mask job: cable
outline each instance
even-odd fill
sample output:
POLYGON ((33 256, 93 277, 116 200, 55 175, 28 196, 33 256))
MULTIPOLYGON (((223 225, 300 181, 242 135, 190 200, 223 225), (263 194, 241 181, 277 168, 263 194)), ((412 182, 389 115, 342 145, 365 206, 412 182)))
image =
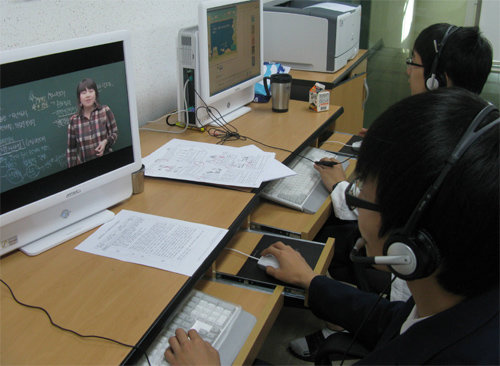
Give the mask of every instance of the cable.
POLYGON ((48 311, 41 307, 27 304, 22 302, 18 300, 10 286, 2 279, 0 277, 0 281, 7 287, 16 303, 29 308, 36 309, 43 311, 46 315, 53 326, 59 329, 73 334, 79 337, 84 338, 95 338, 105 340, 123 346, 142 352, 145 356, 149 366, 150 364, 151 366, 148 356, 146 352, 136 346, 127 344, 107 337, 95 335, 84 335, 79 333, 75 331, 61 326, 57 324, 53 321, 51 316, 48 311))
MULTIPOLYGON (((293 151, 264 143, 247 136, 240 135, 236 127, 225 121, 222 115, 218 109, 214 107, 208 106, 196 89, 193 89, 199 99, 203 102, 204 106, 201 106, 196 109, 196 119, 199 121, 197 114, 200 109, 204 109, 211 120, 219 127, 208 127, 207 130, 208 134, 219 139, 218 144, 223 144, 227 141, 243 140, 242 141, 250 140, 256 143, 270 148, 288 152, 293 154, 293 151), (217 112, 218 118, 213 111, 217 112)), ((315 163, 315 161, 305 156, 298 154, 295 155, 315 163)), ((337 164, 342 164, 351 159, 351 157, 348 157, 337 164)), ((206 124, 201 126, 203 127, 208 126, 208 121, 206 124)))
POLYGON ((343 366, 343 364, 345 360, 348 353, 354 344, 359 333, 362 328, 366 322, 371 316, 376 307, 382 298, 384 293, 385 293, 392 284, 396 278, 396 276, 394 276, 379 295, 377 299, 367 314, 354 334, 351 342, 344 352, 340 366, 343 366))
POLYGON ((258 260, 260 259, 256 257, 245 253, 235 249, 231 248, 224 248, 224 249, 236 252, 252 259, 258 260))

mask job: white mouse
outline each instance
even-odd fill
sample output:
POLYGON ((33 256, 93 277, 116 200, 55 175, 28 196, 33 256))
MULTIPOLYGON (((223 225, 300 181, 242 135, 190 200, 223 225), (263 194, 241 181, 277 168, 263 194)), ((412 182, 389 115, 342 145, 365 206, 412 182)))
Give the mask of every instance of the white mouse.
POLYGON ((362 142, 362 140, 358 140, 360 141, 353 142, 351 146, 353 150, 358 151, 360 150, 362 142))
POLYGON ((266 267, 269 266, 273 267, 277 269, 280 267, 279 264, 278 260, 272 255, 268 254, 270 255, 261 256, 258 261, 257 264, 258 267, 263 270, 266 270, 266 267))

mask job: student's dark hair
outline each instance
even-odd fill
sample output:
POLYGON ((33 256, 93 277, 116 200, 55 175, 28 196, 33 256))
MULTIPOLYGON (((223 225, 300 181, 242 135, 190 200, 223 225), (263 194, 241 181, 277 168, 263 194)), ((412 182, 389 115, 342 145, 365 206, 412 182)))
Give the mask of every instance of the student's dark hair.
MULTIPOLYGON (((381 227, 379 235, 384 236, 396 229, 403 227, 425 191, 436 179, 457 143, 477 113, 488 104, 476 95, 459 88, 441 88, 435 91, 415 95, 398 102, 378 117, 369 130, 362 145, 355 171, 361 180, 372 180, 377 183, 376 200, 381 207, 381 227)), ((431 235, 440 251, 441 261, 437 277, 441 286, 449 292, 469 297, 499 285, 499 129, 497 125, 474 142, 452 168, 435 196, 420 219, 417 228, 427 230, 431 235)), ((498 111, 493 111, 480 127, 499 117, 498 111)))
MULTIPOLYGON (((458 27, 458 29, 452 34, 448 38, 440 56, 437 70, 437 74, 442 76, 446 73, 451 80, 454 86, 461 87, 478 94, 481 92, 490 72, 492 65, 493 51, 489 42, 481 33, 478 27, 458 27)), ((426 28, 420 33, 415 41, 413 50, 421 56, 424 67, 424 74, 427 79, 430 76, 432 64, 436 54, 434 44, 435 39, 439 45, 450 25, 446 23, 437 23, 426 28)))
POLYGON ((94 80, 93 80, 89 78, 84 78, 77 86, 76 92, 78 113, 81 114, 82 110, 80 99, 80 94, 81 92, 86 90, 87 89, 93 89, 95 92, 96 102, 99 106, 99 94, 97 86, 94 80))

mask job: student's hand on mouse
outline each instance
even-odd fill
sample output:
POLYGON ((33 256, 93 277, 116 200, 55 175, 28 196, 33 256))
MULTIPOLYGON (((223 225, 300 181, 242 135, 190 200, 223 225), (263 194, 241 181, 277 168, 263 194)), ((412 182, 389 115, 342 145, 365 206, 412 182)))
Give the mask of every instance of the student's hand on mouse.
POLYGON ((368 130, 367 128, 362 128, 358 133, 358 135, 364 138, 365 137, 368 130))
POLYGON ((279 241, 278 241, 261 252, 261 255, 265 255, 272 254, 279 262, 280 268, 276 269, 270 266, 266 267, 266 273, 282 281, 299 286, 305 289, 309 287, 311 281, 316 275, 299 252, 287 245, 279 241))
MULTIPOLYGON (((342 164, 338 164, 331 167, 315 164, 314 163, 314 168, 318 171, 321 177, 323 183, 326 188, 329 192, 332 192, 334 185, 342 181, 346 181, 346 177, 343 169, 342 164)), ((339 162, 335 159, 331 158, 324 158, 320 161, 330 161, 339 162)))
POLYGON ((97 157, 98 156, 103 156, 105 149, 105 148, 107 144, 107 139, 105 139, 101 141, 95 149, 97 157))
POLYGON ((196 331, 197 330, 192 329, 187 333, 181 329, 177 329, 174 336, 169 339, 170 346, 165 352, 165 358, 169 364, 173 366, 182 365, 220 365, 220 358, 218 352, 208 342, 204 341, 196 331))

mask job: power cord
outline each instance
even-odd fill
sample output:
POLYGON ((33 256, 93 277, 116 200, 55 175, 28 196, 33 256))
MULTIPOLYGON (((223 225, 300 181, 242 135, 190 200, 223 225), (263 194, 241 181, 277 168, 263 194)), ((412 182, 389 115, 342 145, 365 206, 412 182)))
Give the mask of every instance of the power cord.
POLYGON ((247 257, 255 260, 259 260, 260 259, 256 257, 245 253, 235 249, 231 248, 224 248, 225 250, 229 250, 235 252, 236 252, 243 255, 247 257))
POLYGON ((10 292, 12 297, 15 301, 17 303, 28 308, 40 310, 44 312, 50 321, 51 325, 59 329, 73 334, 79 337, 84 338, 94 338, 104 340, 142 352, 146 358, 147 362, 151 366, 147 353, 143 350, 138 347, 121 342, 108 337, 95 335, 86 335, 82 334, 70 329, 62 327, 54 322, 51 316, 47 310, 41 307, 27 304, 22 302, 18 300, 10 286, 2 279, 0 280, 7 288, 10 292))
MULTIPOLYGON (((241 140, 243 141, 250 140, 256 143, 270 148, 288 152, 293 154, 293 151, 264 143, 247 136, 241 135, 238 133, 238 129, 230 123, 226 122, 218 109, 214 107, 208 106, 196 89, 193 89, 199 99, 203 102, 204 106, 201 106, 196 109, 196 119, 199 121, 197 114, 199 109, 204 109, 213 122, 218 126, 216 127, 208 127, 207 131, 210 135, 219 139, 218 144, 223 144, 227 141, 234 141, 241 140), (214 113, 213 111, 217 112, 218 118, 214 113)), ((340 162, 332 162, 331 165, 343 164, 352 158, 348 156, 346 159, 340 162)), ((315 163, 315 161, 303 155, 297 154, 297 156, 315 163)), ((207 124, 202 127, 206 127, 207 124)))

